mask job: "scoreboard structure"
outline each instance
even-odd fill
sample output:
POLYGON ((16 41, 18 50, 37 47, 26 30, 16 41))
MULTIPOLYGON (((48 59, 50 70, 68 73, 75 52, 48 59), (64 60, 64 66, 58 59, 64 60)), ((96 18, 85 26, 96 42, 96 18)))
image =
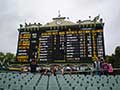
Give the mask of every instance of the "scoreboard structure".
POLYGON ((51 63, 58 62, 56 63, 67 62, 92 62, 92 59, 96 57, 105 57, 104 38, 103 30, 104 24, 102 20, 97 16, 92 20, 85 20, 83 21, 79 20, 79 21, 75 23, 68 20, 67 21, 65 17, 62 17, 58 16, 57 18, 53 18, 53 21, 43 25, 39 23, 35 24, 37 23, 31 24, 30 22, 29 24, 25 23, 25 25, 20 25, 20 28, 18 29, 19 33, 18 40, 18 45, 16 57, 16 60, 20 62, 28 62, 34 59, 38 62, 43 63, 51 63))

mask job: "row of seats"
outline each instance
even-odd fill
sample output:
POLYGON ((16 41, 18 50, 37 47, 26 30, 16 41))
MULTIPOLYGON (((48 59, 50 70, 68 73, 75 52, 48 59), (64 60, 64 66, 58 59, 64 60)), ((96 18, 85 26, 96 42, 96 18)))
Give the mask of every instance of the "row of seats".
POLYGON ((101 75, 102 76, 94 75, 95 76, 89 75, 73 74, 64 74, 66 75, 57 74, 56 76, 50 75, 43 75, 39 73, 27 73, 11 72, 0 72, 0 90, 120 90, 120 75, 114 75, 116 76, 110 75, 109 76, 101 75))

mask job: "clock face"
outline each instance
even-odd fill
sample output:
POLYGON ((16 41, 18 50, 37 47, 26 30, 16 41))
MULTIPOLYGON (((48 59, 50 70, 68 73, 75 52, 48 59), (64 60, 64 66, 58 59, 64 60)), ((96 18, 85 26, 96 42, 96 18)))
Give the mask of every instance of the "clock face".
POLYGON ((60 25, 58 24, 62 24, 61 20, 57 20, 56 23, 56 24, 60 25))

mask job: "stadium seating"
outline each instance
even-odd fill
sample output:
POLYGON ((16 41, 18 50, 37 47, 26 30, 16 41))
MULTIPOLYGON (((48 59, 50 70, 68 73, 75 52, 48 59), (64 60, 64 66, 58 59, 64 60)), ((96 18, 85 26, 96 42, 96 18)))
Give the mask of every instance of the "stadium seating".
POLYGON ((66 75, 57 74, 56 76, 50 75, 42 75, 39 73, 34 73, 36 74, 31 73, 27 73, 11 72, 5 72, 0 71, 0 90, 120 90, 120 75, 110 75, 106 76, 104 75, 100 76, 94 75, 95 76, 90 75, 86 75, 76 74, 64 74, 66 75))

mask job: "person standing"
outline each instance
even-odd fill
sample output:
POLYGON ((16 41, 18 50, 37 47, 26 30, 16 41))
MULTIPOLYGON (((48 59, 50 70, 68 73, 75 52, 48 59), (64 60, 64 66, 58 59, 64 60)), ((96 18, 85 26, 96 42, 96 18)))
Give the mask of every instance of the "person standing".
POLYGON ((34 73, 36 72, 37 63, 36 63, 35 59, 33 59, 30 64, 31 72, 34 73))
POLYGON ((109 75, 112 75, 113 71, 112 63, 111 65, 110 63, 108 64, 109 68, 108 71, 109 75))
POLYGON ((101 75, 101 70, 102 66, 101 59, 100 57, 97 57, 94 63, 95 74, 97 75, 101 75))
POLYGON ((63 76, 64 74, 64 68, 62 66, 61 72, 63 76))
POLYGON ((102 65, 102 70, 104 75, 108 75, 109 66, 107 62, 108 61, 104 61, 102 65))

